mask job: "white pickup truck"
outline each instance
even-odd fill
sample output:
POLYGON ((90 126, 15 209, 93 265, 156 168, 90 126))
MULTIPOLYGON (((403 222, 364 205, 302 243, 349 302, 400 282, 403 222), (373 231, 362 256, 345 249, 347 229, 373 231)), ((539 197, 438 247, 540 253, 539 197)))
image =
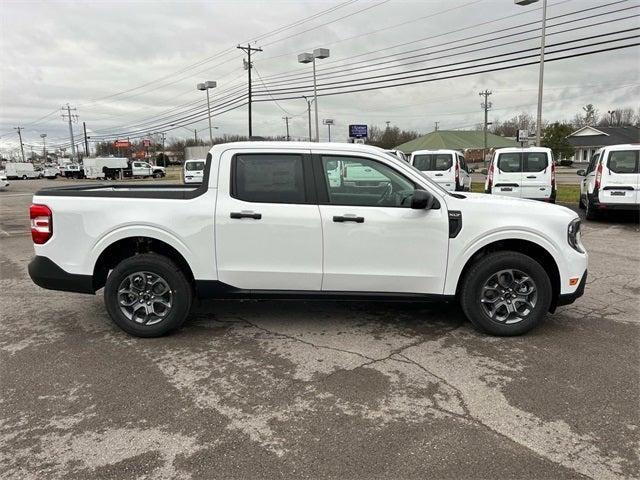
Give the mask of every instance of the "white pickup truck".
POLYGON ((587 273, 587 255, 581 243, 579 216, 564 207, 518 199, 479 194, 447 192, 411 165, 375 147, 355 144, 284 142, 250 142, 215 145, 207 156, 204 180, 201 185, 101 185, 48 188, 36 192, 30 212, 35 255, 28 268, 34 282, 44 288, 93 294, 103 287, 106 307, 113 321, 130 334, 145 337, 159 336, 180 327, 187 317, 194 298, 271 298, 432 301, 458 301, 476 328, 497 335, 518 335, 531 329, 559 305, 569 304, 584 293, 587 273), (334 178, 338 162, 347 173, 350 165, 372 168, 387 181, 374 183, 334 178))

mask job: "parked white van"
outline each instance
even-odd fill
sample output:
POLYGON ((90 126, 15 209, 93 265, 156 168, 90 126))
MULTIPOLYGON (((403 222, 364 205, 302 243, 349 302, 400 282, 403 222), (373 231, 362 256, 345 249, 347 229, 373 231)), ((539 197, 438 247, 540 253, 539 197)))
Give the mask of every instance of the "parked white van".
POLYGON ((485 187, 485 193, 507 196, 539 200, 555 203, 556 193, 556 172, 552 152, 549 148, 538 147, 519 148, 500 148, 495 151, 489 167, 485 187))
POLYGON ((414 151, 411 155, 410 163, 415 167, 448 191, 455 191, 470 190, 471 182, 471 176, 463 155, 459 152, 454 150, 439 149, 441 150, 422 150, 414 151))
POLYGON ((33 163, 11 162, 6 163, 6 177, 9 179, 35 179, 40 178, 41 174, 40 172, 35 170, 33 163))
POLYGON ((611 210, 640 210, 640 164, 639 156, 640 144, 627 144, 610 146, 602 148, 593 155, 587 169, 577 171, 578 175, 584 176, 581 185, 579 206, 586 209, 586 219, 595 219, 601 213, 611 210))
POLYGON ((205 164, 205 159, 193 159, 185 161, 183 174, 184 183, 202 183, 204 174, 205 164))

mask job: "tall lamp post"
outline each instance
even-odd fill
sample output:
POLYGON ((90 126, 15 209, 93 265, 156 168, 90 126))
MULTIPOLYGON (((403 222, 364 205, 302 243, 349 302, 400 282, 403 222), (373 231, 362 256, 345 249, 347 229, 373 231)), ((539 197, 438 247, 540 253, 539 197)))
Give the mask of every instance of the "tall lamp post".
POLYGON ((208 114, 209 129, 211 146, 213 146, 213 139, 211 117, 210 98, 209 93, 209 89, 215 88, 217 85, 217 81, 205 81, 207 82, 197 84, 197 89, 201 91, 206 91, 208 114))
MULTIPOLYGON (((540 52, 539 73, 538 96, 536 131, 536 145, 541 147, 542 133, 542 108, 543 88, 544 66, 545 43, 546 35, 546 22, 547 0, 542 0, 542 20, 541 31, 540 52)), ((514 0, 514 4, 522 6, 526 6, 530 4, 538 2, 540 0, 514 0)))
POLYGON ((319 143, 319 131, 318 108, 317 94, 316 71, 316 59, 321 59, 328 58, 330 55, 329 49, 320 48, 313 50, 313 53, 303 53, 298 55, 298 63, 313 63, 313 84, 314 90, 315 112, 315 141, 319 143))

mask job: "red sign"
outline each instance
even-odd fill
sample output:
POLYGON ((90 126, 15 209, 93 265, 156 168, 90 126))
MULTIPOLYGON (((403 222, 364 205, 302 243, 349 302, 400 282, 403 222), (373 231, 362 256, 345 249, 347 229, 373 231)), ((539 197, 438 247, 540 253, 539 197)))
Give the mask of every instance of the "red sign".
POLYGON ((119 148, 127 148, 131 146, 131 142, 127 140, 116 140, 114 143, 114 147, 119 148))
POLYGON ((143 146, 145 147, 149 147, 151 144, 151 140, 147 139, 143 140, 143 146))

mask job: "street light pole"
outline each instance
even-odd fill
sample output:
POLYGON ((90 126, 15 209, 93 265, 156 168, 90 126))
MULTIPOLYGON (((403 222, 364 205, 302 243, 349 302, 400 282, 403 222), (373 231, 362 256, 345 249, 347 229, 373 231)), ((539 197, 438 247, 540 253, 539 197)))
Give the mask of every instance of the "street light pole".
MULTIPOLYGON (((537 109, 536 132, 536 145, 541 147, 542 135, 542 106, 543 90, 544 68, 545 43, 546 39, 546 28, 547 6, 547 0, 542 0, 542 19, 541 30, 540 53, 539 71, 538 94, 537 109)), ((514 0, 515 5, 525 6, 540 1, 538 0, 514 0)))
POLYGON ((329 49, 320 48, 313 50, 313 53, 303 53, 298 55, 298 63, 313 63, 313 86, 314 90, 315 112, 315 141, 319 143, 319 118, 318 107, 317 92, 316 69, 316 59, 321 59, 328 58, 330 55, 329 49))
POLYGON ((206 91, 207 104, 208 116, 208 120, 211 146, 213 146, 212 123, 212 119, 210 103, 209 89, 215 88, 217 85, 217 81, 207 81, 202 83, 197 84, 197 89, 201 91, 206 91))

